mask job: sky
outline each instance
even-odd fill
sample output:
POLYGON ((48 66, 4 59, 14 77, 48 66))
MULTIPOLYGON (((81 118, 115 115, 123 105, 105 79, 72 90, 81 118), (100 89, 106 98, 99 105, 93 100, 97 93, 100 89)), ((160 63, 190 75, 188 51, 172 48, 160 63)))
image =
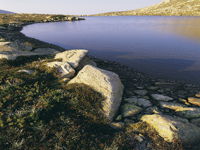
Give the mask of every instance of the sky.
POLYGON ((155 4, 160 2, 163 0, 0 0, 0 9, 5 10, 12 11, 18 13, 35 13, 56 14, 75 14, 73 15, 80 14, 92 14, 104 12, 116 11, 131 10, 141 8, 155 4))

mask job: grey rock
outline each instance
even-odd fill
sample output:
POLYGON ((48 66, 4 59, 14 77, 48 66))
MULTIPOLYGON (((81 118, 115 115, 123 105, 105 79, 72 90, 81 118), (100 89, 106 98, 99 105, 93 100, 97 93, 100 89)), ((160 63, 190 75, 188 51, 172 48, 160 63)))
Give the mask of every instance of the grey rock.
POLYGON ((154 100, 161 101, 171 101, 174 99, 172 98, 171 97, 159 94, 153 94, 151 95, 154 100))
POLYGON ((122 111, 123 117, 130 117, 135 115, 141 112, 142 110, 142 108, 137 106, 133 104, 124 104, 122 107, 122 111))
POLYGON ((145 96, 148 92, 147 90, 135 90, 134 93, 136 93, 136 94, 141 96, 145 96))
POLYGON ((148 100, 143 98, 131 97, 132 98, 128 98, 123 101, 125 101, 129 103, 133 103, 139 106, 144 107, 148 107, 152 106, 151 102, 148 100))

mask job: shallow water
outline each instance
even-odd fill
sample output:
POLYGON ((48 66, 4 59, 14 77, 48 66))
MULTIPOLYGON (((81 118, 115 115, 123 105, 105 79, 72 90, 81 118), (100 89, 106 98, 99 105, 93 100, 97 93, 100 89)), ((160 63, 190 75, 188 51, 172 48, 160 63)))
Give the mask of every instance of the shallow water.
POLYGON ((21 33, 34 38, 61 46, 67 49, 87 49, 90 51, 90 55, 105 59, 117 61, 132 67, 139 71, 158 77, 195 82, 200 82, 200 17, 163 17, 131 16, 120 16, 116 17, 86 17, 86 21, 70 22, 48 23, 32 24, 34 25, 25 26, 21 33))

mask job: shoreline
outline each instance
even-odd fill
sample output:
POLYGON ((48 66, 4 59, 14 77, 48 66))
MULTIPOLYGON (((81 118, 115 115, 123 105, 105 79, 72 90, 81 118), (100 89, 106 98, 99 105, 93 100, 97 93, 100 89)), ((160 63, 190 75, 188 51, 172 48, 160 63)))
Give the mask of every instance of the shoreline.
MULTIPOLYGON (((178 81, 169 80, 154 78, 150 76, 140 72, 138 72, 133 69, 129 67, 116 62, 108 61, 100 59, 93 57, 89 57, 96 63, 98 67, 118 74, 124 86, 124 92, 119 110, 115 116, 113 123, 114 128, 121 129, 123 130, 123 127, 140 122, 142 116, 156 114, 158 114, 173 117, 175 121, 180 122, 173 116, 179 117, 183 120, 189 124, 183 129, 189 129, 188 126, 194 124, 200 127, 199 122, 195 123, 196 116, 196 112, 199 114, 200 111, 198 107, 188 102, 188 98, 195 95, 200 92, 200 85, 189 84, 178 81), (181 113, 176 113, 176 107, 182 107, 182 109, 191 108, 199 110, 195 112, 192 111, 188 113, 184 111, 181 113), (134 107, 133 111, 134 115, 130 115, 125 116, 126 110, 130 107, 134 107), (162 102, 163 98, 169 100, 163 100, 166 102, 162 102), (145 103, 140 104, 139 100, 145 103), (158 96, 155 98, 151 95, 158 96), (136 108, 136 113, 134 112, 136 108)), ((30 48, 29 52, 33 52, 39 48, 52 48, 61 52, 65 50, 61 47, 48 43, 32 38, 26 36, 20 32, 25 24, 18 27, 13 27, 12 30, 4 30, 4 32, 0 29, 0 38, 4 33, 6 38, 4 42, 10 42, 14 43, 14 47, 18 49, 23 48, 24 44, 22 43, 30 42, 25 48, 30 48)), ((142 133, 144 137, 143 141, 150 143, 146 137, 146 133, 142 133)), ((180 126, 181 129, 183 122, 180 126)))
MULTIPOLYGON (((57 45, 53 44, 38 40, 39 39, 32 38, 27 36, 21 32, 24 27, 30 25, 38 23, 49 23, 47 22, 34 22, 32 23, 27 23, 21 24, 17 26, 16 26, 11 30, 5 30, 5 33, 9 33, 7 34, 13 33, 13 35, 8 38, 7 39, 5 35, 6 40, 12 41, 16 40, 23 41, 27 41, 32 43, 36 45, 37 46, 30 51, 34 51, 34 49, 41 48, 54 48, 61 52, 66 50, 64 48, 57 45)), ((100 61, 103 63, 101 64, 106 63, 115 64, 121 66, 121 68, 125 67, 132 71, 134 73, 138 73, 146 77, 146 78, 150 78, 152 80, 161 80, 167 82, 173 82, 179 84, 190 84, 195 86, 200 87, 200 83, 194 83, 189 81, 177 80, 170 79, 166 77, 164 78, 160 77, 156 77, 152 75, 149 75, 145 73, 138 71, 131 67, 117 62, 108 60, 104 60, 100 58, 98 58, 94 56, 90 56, 91 59, 100 61)), ((63 21, 52 21, 54 22, 65 22, 63 21)), ((0 36, 2 36, 1 29, 0 30, 0 36)), ((85 20, 83 19, 81 18, 81 20, 85 20)), ((51 22, 51 21, 49 22, 50 24, 51 22)), ((77 21, 79 21, 78 19, 77 21)))

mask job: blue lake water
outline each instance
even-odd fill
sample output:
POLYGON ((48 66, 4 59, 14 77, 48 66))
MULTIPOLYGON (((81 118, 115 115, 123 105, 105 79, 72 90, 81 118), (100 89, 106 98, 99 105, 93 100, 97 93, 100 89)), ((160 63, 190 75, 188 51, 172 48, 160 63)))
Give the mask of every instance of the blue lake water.
POLYGON ((119 16, 117 17, 86 17, 86 20, 82 21, 72 22, 45 23, 41 23, 25 26, 22 31, 25 35, 44 41, 58 45, 67 49, 88 49, 91 55, 96 57, 119 62, 129 66, 141 72, 157 77, 195 82, 200 82, 200 17, 160 17, 156 16, 152 17, 142 16, 119 16))

